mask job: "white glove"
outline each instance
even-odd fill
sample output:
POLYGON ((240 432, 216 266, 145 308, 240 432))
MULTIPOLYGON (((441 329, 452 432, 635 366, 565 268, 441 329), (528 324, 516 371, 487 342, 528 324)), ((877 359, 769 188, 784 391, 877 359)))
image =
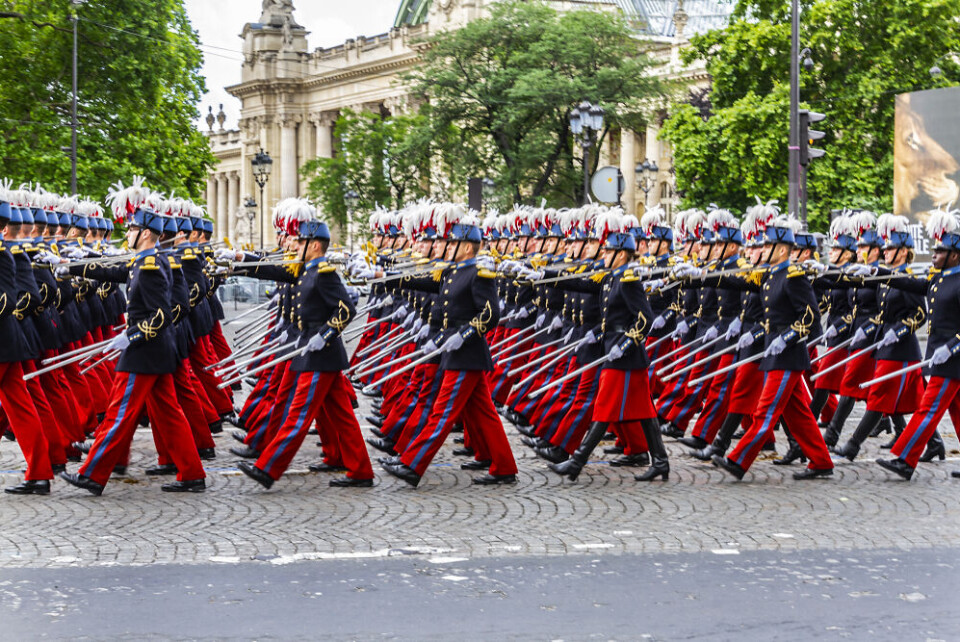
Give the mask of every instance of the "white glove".
POLYGON ((460 348, 464 344, 464 340, 458 331, 446 339, 442 345, 443 351, 447 353, 452 352, 460 348))
POLYGON ((828 341, 836 337, 838 334, 837 328, 831 324, 823 334, 823 340, 828 341))
POLYGON ((406 305, 402 305, 391 315, 390 319, 395 320, 405 318, 407 311, 406 305))
POLYGON ((67 261, 48 251, 40 251, 34 259, 34 262, 51 265, 56 265, 67 261))
POLYGON ((107 256, 116 256, 122 254, 124 251, 112 245, 108 244, 103 247, 102 253, 107 256))
POLYGON ((737 344, 738 350, 742 350, 747 348, 751 346, 755 341, 754 337, 752 333, 749 332, 742 335, 741 336, 737 344))
POLYGON ((423 349, 424 354, 428 354, 431 353, 436 352, 438 348, 434 339, 430 339, 424 346, 423 349))
POLYGON ((319 332, 309 340, 306 346, 308 352, 314 352, 322 350, 326 346, 326 341, 319 332))
POLYGON ((411 330, 414 334, 419 333, 424 324, 422 320, 418 317, 416 317, 413 322, 411 330))
POLYGON ((895 330, 891 329, 884 334, 879 347, 884 347, 892 345, 898 342, 899 338, 897 335, 895 330))
POLYGON ((651 324, 651 330, 658 330, 666 325, 666 321, 662 315, 658 315, 658 316, 654 318, 651 324))
POLYGON ((703 339, 704 342, 708 342, 713 340, 717 338, 718 334, 718 330, 715 326, 711 326, 705 333, 703 339))
POLYGON ((681 319, 676 325, 675 336, 681 336, 685 334, 689 331, 689 327, 685 320, 681 319))
POLYGON ((594 344, 598 342, 598 338, 592 330, 589 330, 584 337, 584 341, 586 345, 590 345, 594 344))
POLYGON ((857 264, 851 264, 847 269, 847 273, 851 276, 858 277, 871 276, 876 273, 876 268, 872 266, 857 264))
POLYGON ((214 251, 214 260, 217 262, 230 262, 238 260, 237 257, 237 252, 231 249, 225 248, 220 248, 214 251))
POLYGON ((384 300, 378 305, 383 306, 388 306, 392 304, 393 302, 393 296, 388 294, 384 300))
POLYGON ((108 352, 116 350, 125 350, 130 345, 130 341, 126 333, 127 332, 120 332, 102 352, 108 352))
POLYGON ((503 300, 499 300, 499 310, 502 315, 505 310, 506 304, 507 303, 503 300))
POLYGON ((562 318, 560 316, 556 316, 551 322, 548 327, 548 331, 551 332, 561 328, 563 324, 562 318))
POLYGON ((529 280, 539 280, 544 278, 544 271, 533 270, 525 268, 521 268, 521 275, 525 278, 529 280))
POLYGON ((75 260, 80 260, 86 257, 86 253, 83 248, 77 247, 72 247, 67 250, 66 255, 69 258, 75 260))
POLYGON ((490 271, 496 271, 496 263, 492 256, 481 256, 477 258, 476 264, 479 269, 484 269, 490 271))
POLYGON ((541 313, 537 318, 535 322, 535 329, 539 330, 546 322, 546 313, 541 313))
POLYGON ((501 267, 504 271, 511 272, 516 272, 521 265, 517 262, 512 260, 508 260, 501 263, 501 267))
POLYGON ((778 335, 771 344, 766 349, 764 353, 764 358, 781 354, 787 347, 785 341, 778 335))
POLYGON ((675 279, 685 278, 684 277, 702 276, 702 270, 688 263, 681 263, 673 267, 671 274, 675 279))
POLYGON ((575 330, 575 328, 571 328, 568 332, 563 338, 563 343, 569 343, 575 330))
POLYGON ((333 262, 338 262, 338 261, 342 262, 344 258, 343 252, 331 252, 326 254, 327 260, 333 262))
POLYGON ((728 327, 727 331, 725 334, 725 339, 729 341, 740 334, 741 329, 742 325, 741 321, 739 317, 735 317, 728 327))
POLYGON ((374 270, 367 267, 360 267, 354 272, 353 277, 361 279, 371 279, 376 277, 377 272, 374 270))
POLYGON ((278 339, 278 343, 282 345, 283 344, 287 343, 289 337, 288 334, 287 330, 285 330, 279 335, 278 339))
POLYGON ((68 267, 62 265, 54 268, 54 273, 56 277, 61 279, 69 277, 70 273, 68 267))
POLYGON ((529 316, 529 312, 526 307, 522 307, 516 312, 515 317, 517 319, 524 319, 529 316))
POLYGON ((827 270, 827 266, 819 262, 812 259, 808 259, 803 262, 802 265, 805 269, 821 274, 827 270))
POLYGON ((651 291, 659 289, 664 285, 664 279, 653 279, 646 282, 646 287, 651 291))
POLYGON ((429 335, 430 329, 429 325, 424 324, 419 330, 416 335, 414 339, 416 341, 420 341, 424 339, 429 335))
POLYGON ((608 353, 609 361, 615 361, 619 359, 623 356, 623 351, 619 345, 615 344, 608 353))
POLYGON ((410 312, 404 319, 401 323, 402 327, 408 330, 412 328, 414 321, 417 317, 416 312, 410 312))
POLYGON ((867 338, 866 334, 862 328, 858 328, 855 333, 853 338, 852 345, 859 345, 866 342, 867 338))
POLYGON ((945 345, 937 348, 931 358, 932 365, 940 365, 944 363, 951 358, 952 355, 948 347, 945 345))

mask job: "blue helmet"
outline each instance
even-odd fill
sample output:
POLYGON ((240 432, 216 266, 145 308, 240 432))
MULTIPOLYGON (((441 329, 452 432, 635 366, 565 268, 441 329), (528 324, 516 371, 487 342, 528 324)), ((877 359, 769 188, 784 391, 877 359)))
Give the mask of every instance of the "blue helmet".
POLYGON ((315 220, 304 221, 299 224, 299 230, 298 234, 300 238, 313 240, 317 239, 330 241, 330 234, 327 224, 323 222, 315 220))
POLYGON ((143 207, 140 207, 135 210, 132 221, 129 225, 145 228, 159 235, 164 230, 162 217, 151 210, 143 207))
POLYGON ((609 234, 606 240, 605 248, 615 250, 624 250, 632 252, 635 252, 637 248, 636 242, 634 236, 628 232, 614 232, 609 234))
POLYGON ((770 244, 786 243, 791 245, 795 243, 795 236, 793 230, 789 227, 774 225, 770 225, 766 227, 765 234, 765 243, 770 244))
POLYGON ((202 219, 202 231, 211 235, 213 231, 213 221, 208 219, 202 219))
POLYGON ((450 240, 474 242, 479 243, 483 241, 483 235, 479 227, 475 225, 457 223, 453 225, 449 236, 450 240))
POLYGON ((815 251, 819 250, 817 239, 812 234, 806 233, 796 233, 794 243, 796 248, 803 250, 808 249, 815 251))
POLYGON ((4 221, 4 222, 12 220, 12 209, 10 203, 5 201, 0 201, 0 220, 4 221))

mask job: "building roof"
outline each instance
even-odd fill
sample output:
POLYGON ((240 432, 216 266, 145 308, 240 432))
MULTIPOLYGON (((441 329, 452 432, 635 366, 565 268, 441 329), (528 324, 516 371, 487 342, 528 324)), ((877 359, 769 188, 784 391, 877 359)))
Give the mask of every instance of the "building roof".
POLYGON ((418 25, 426 22, 431 0, 401 0, 394 22, 394 27, 398 28, 404 25, 418 25))
MULTIPOLYGON (((645 35, 671 37, 675 36, 676 27, 673 19, 680 3, 676 0, 614 0, 630 21, 645 35)), ((726 26, 735 4, 734 0, 684 0, 683 9, 688 18, 684 32, 686 34, 697 34, 726 26)))

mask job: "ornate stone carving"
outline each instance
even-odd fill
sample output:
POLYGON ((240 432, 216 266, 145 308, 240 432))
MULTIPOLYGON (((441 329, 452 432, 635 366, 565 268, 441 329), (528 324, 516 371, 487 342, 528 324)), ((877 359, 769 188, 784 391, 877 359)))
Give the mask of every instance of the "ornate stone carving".
POLYGON ((294 5, 292 0, 263 0, 262 7, 262 14, 259 21, 260 23, 276 27, 283 27, 288 19, 292 27, 300 27, 293 18, 294 5))

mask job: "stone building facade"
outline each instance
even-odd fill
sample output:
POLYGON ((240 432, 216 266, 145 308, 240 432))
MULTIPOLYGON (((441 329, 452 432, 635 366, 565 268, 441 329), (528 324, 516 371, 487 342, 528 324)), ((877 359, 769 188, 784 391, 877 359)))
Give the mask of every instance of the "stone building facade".
MULTIPOLYGON (((210 145, 219 162, 207 178, 206 197, 208 212, 222 233, 234 239, 255 244, 271 238, 270 211, 280 199, 303 194, 305 186, 298 169, 315 157, 331 157, 335 152, 333 126, 342 108, 398 114, 416 107, 415 100, 397 80, 399 75, 417 64, 417 41, 439 30, 453 29, 482 15, 489 0, 402 0, 394 26, 386 33, 369 37, 359 36, 334 47, 309 49, 307 29, 296 22, 292 0, 264 0, 260 21, 245 24, 242 31, 244 59, 240 83, 226 89, 243 102, 237 128, 213 127, 214 118, 208 116, 210 145), (262 148, 271 155, 273 171, 261 195, 252 173, 251 159, 262 148), (251 196, 258 206, 249 206, 251 196)), ((622 201, 627 212, 641 214, 646 204, 662 203, 669 213, 675 205, 670 147, 658 139, 658 122, 654 121, 643 131, 614 131, 601 149, 601 164, 619 166, 626 180, 622 201), (634 166, 649 158, 660 167, 656 182, 646 195, 637 187, 634 166)), ((679 63, 678 50, 687 40, 688 24, 706 24, 726 16, 713 12, 690 17, 684 8, 684 0, 668 0, 658 3, 653 0, 561 0, 557 8, 601 4, 600 9, 625 11, 638 26, 638 35, 651 54, 667 63, 659 70, 666 78, 704 87, 710 82, 704 69, 684 67, 679 63), (660 14, 649 11, 656 4, 660 14)), ((715 5, 711 0, 687 0, 686 5, 708 2, 715 5)))

